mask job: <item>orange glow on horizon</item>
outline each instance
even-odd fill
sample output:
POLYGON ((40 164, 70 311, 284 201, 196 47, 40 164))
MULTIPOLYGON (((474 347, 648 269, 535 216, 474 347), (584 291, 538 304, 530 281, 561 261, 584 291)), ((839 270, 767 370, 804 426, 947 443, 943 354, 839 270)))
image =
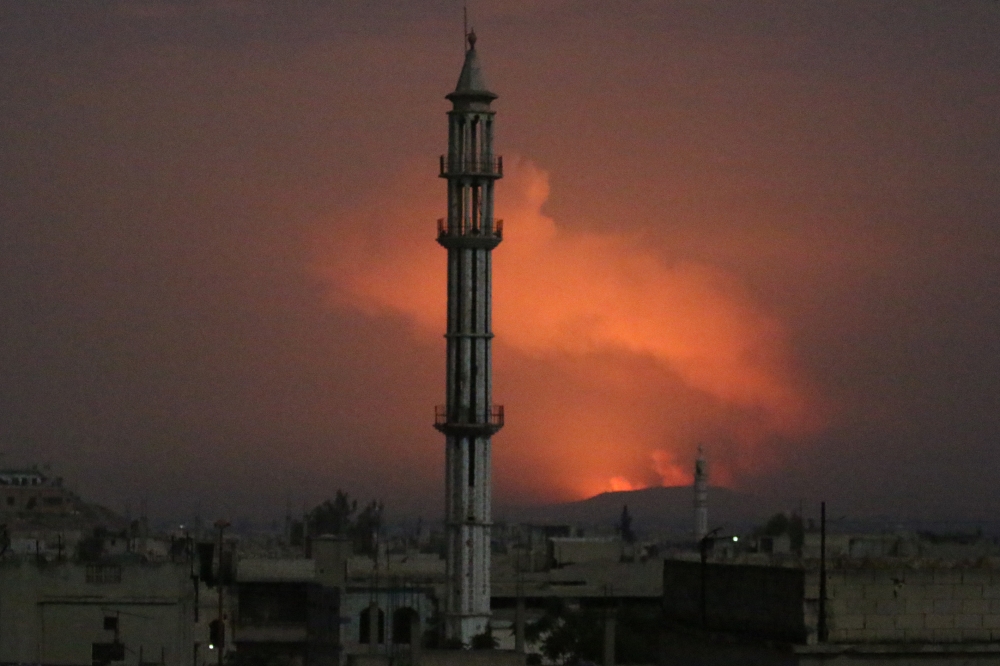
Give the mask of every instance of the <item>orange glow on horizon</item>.
MULTIPOLYGON (((691 484, 694 446, 705 440, 712 458, 713 485, 729 484, 741 469, 754 470, 772 463, 767 442, 814 433, 825 423, 816 399, 797 376, 781 324, 756 307, 733 277, 712 266, 690 262, 669 263, 629 235, 565 230, 540 211, 549 194, 548 175, 527 161, 509 160, 496 217, 504 219, 505 238, 494 254, 495 384, 516 388, 516 394, 494 396, 507 405, 508 423, 501 435, 505 446, 494 449, 496 479, 514 492, 553 500, 591 496, 605 491, 691 484)), ((413 214, 424 207, 401 196, 397 209, 373 211, 381 220, 397 220, 391 227, 361 224, 355 237, 338 237, 322 249, 316 266, 329 283, 332 303, 378 316, 391 313, 409 318, 422 336, 439 340, 445 323, 445 251, 431 246, 438 192, 418 194, 412 198, 426 202, 427 216, 413 214)))
POLYGON ((609 492, 630 491, 639 489, 640 487, 633 484, 626 478, 621 476, 616 476, 609 479, 607 488, 609 492))

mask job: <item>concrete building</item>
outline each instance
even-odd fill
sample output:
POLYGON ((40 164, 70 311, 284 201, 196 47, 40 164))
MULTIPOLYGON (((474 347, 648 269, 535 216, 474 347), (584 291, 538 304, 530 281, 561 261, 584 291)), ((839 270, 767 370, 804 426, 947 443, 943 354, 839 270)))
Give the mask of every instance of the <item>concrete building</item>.
POLYGON ((40 563, 32 558, 20 559, 7 558, 0 563, 0 664, 44 664, 74 666, 113 662, 126 665, 159 664, 186 666, 196 663, 198 637, 204 632, 207 638, 207 625, 194 623, 196 597, 187 563, 140 564, 135 562, 62 563, 40 563))
POLYGON ((447 346, 446 404, 436 409, 435 427, 446 436, 446 489, 447 591, 445 597, 445 633, 448 638, 467 645, 487 628, 490 614, 491 438, 503 425, 503 410, 491 403, 492 366, 491 355, 491 252, 502 240, 502 223, 494 220, 494 184, 502 175, 502 160, 493 153, 494 114, 490 104, 497 96, 488 89, 478 63, 475 32, 469 34, 464 64, 455 90, 450 95, 448 154, 440 158, 440 176, 447 181, 447 219, 439 219, 437 241, 448 251, 447 346))
POLYGON ((18 469, 0 469, 0 512, 7 513, 52 514, 64 514, 72 511, 72 495, 62 487, 62 478, 51 478, 36 467, 18 469))
MULTIPOLYGON (((493 608, 492 633, 501 648, 541 658, 542 641, 527 641, 524 626, 539 621, 557 605, 603 618, 603 646, 614 645, 616 616, 620 610, 632 618, 637 614, 657 617, 662 599, 662 558, 650 555, 649 549, 641 544, 630 544, 617 537, 590 537, 568 536, 575 531, 566 526, 506 526, 503 532, 509 538, 499 545, 493 558, 492 577, 493 608)), ((613 650, 604 656, 606 664, 615 660, 613 650)))
POLYGON ((723 644, 732 644, 732 638, 713 642, 721 633, 752 643, 757 664, 870 663, 919 663, 923 665, 968 663, 1000 665, 1000 561, 986 559, 974 562, 903 558, 853 559, 846 557, 834 560, 825 572, 825 596, 821 595, 823 573, 815 560, 789 562, 784 566, 717 561, 709 562, 675 559, 664 562, 664 612, 673 623, 703 632, 702 662, 723 659, 723 644))
POLYGON ((235 612, 232 641, 239 658, 249 661, 283 663, 293 666, 334 666, 340 662, 340 587, 323 585, 313 560, 247 560, 240 563, 232 595, 235 612))
POLYGON ((250 658, 279 658, 294 666, 325 666, 362 657, 390 658, 398 662, 414 663, 427 628, 432 626, 438 613, 437 597, 445 588, 445 563, 437 556, 379 554, 378 558, 354 555, 349 541, 340 537, 322 536, 313 540, 310 558, 248 558, 239 560, 234 591, 235 605, 234 639, 238 655, 250 658))

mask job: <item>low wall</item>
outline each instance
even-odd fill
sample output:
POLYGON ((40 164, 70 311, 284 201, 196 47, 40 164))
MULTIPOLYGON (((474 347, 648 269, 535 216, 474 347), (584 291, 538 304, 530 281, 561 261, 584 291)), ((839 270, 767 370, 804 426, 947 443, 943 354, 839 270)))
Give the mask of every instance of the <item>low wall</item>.
POLYGON ((702 572, 705 577, 705 615, 707 629, 744 632, 764 637, 806 643, 809 632, 805 594, 805 572, 801 569, 736 564, 702 563, 693 561, 667 560, 664 564, 664 613, 669 618, 697 626, 702 625, 702 572))
POLYGON ((517 652, 504 650, 421 650, 416 659, 411 661, 411 657, 408 653, 392 658, 387 655, 350 655, 347 660, 348 666, 393 666, 397 664, 403 664, 415 666, 525 666, 525 655, 517 652))
MULTIPOLYGON (((904 644, 917 645, 1000 644, 1000 569, 970 565, 950 567, 938 563, 907 563, 889 560, 829 569, 827 573, 826 612, 829 644, 904 644)), ((705 567, 707 629, 740 632, 803 644, 815 644, 817 638, 819 587, 819 570, 740 564, 708 563, 705 567)), ((701 626, 701 585, 702 565, 696 561, 667 560, 664 569, 664 609, 666 616, 694 626, 701 626)))
POLYGON ((943 643, 966 642, 1000 642, 1000 570, 981 567, 941 568, 870 568, 832 570, 828 574, 828 621, 830 641, 855 643, 874 642, 943 643))

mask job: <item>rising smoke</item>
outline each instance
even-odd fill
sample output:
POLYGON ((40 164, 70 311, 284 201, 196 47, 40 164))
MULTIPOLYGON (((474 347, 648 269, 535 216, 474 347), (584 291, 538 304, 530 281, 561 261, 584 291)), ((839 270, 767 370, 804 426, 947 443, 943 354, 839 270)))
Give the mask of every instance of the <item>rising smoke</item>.
MULTIPOLYGON (((508 424, 495 443, 498 487, 519 497, 555 499, 588 496, 602 491, 688 483, 693 449, 702 440, 714 455, 713 482, 738 482, 741 473, 774 464, 781 443, 814 432, 824 425, 816 398, 797 374, 781 323, 759 309, 732 276, 707 264, 666 261, 635 235, 565 229, 541 211, 549 193, 548 175, 530 162, 511 160, 498 197, 498 217, 504 218, 505 240, 494 253, 495 400, 507 404, 508 424)), ((443 193, 412 185, 395 202, 374 202, 356 215, 360 222, 348 236, 322 243, 317 268, 329 284, 333 305, 358 309, 372 316, 404 316, 413 323, 415 335, 440 339, 444 327, 445 252, 433 243, 434 210, 442 208, 443 193)))

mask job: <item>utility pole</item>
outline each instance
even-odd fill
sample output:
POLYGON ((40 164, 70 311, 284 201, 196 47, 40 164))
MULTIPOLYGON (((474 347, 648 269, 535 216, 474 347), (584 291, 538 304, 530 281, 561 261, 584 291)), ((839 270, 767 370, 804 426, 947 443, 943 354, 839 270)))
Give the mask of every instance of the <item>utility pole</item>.
POLYGON ((521 558, 523 549, 518 547, 516 553, 516 597, 515 620, 515 651, 519 654, 525 654, 525 609, 524 586, 524 579, 521 558))
POLYGON ((226 520, 221 518, 214 523, 219 532, 218 551, 219 549, 219 570, 217 578, 218 592, 218 614, 217 618, 221 629, 218 650, 218 666, 223 666, 225 645, 225 625, 223 612, 224 594, 224 587, 222 579, 223 553, 223 546, 224 530, 231 524, 226 520))
POLYGON ((707 617, 708 613, 707 594, 707 574, 708 568, 707 564, 709 544, 714 541, 715 536, 722 528, 718 527, 705 534, 699 541, 700 550, 701 598, 701 621, 703 630, 707 628, 707 617))
POLYGON ((828 638, 827 618, 826 608, 827 586, 826 559, 826 503, 822 500, 821 505, 820 530, 820 571, 817 632, 819 642, 826 642, 828 638))

